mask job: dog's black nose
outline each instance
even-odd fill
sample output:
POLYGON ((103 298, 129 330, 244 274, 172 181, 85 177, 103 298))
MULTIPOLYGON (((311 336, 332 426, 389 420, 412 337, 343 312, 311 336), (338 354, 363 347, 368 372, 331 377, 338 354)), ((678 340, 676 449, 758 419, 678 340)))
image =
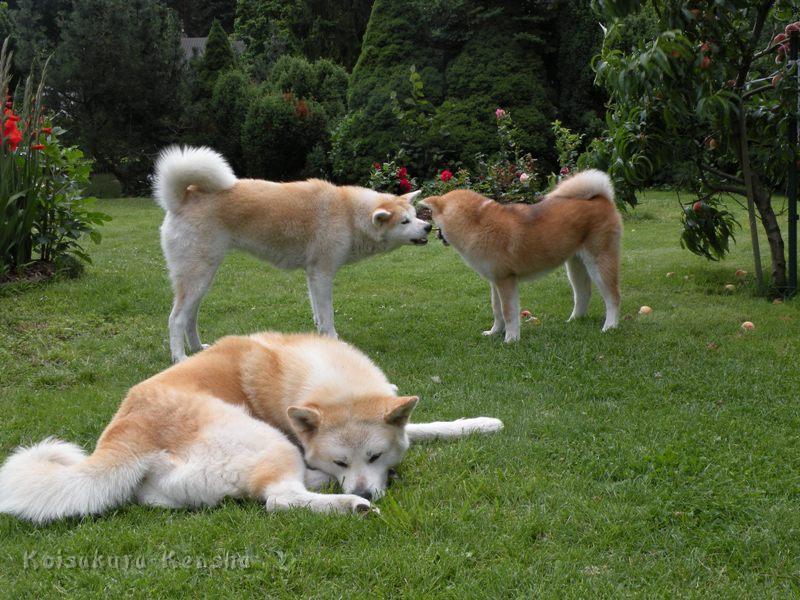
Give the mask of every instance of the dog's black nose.
POLYGON ((371 491, 367 490, 363 490, 365 491, 359 491, 355 494, 367 500, 372 500, 373 495, 371 491))
POLYGON ((424 228, 426 233, 429 233, 432 229, 432 225, 431 223, 427 223, 424 228))

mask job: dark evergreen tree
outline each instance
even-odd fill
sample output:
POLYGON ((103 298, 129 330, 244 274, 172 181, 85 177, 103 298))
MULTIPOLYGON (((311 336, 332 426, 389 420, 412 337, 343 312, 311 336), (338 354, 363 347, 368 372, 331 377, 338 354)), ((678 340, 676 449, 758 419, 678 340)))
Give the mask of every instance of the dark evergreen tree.
POLYGON ((228 160, 236 172, 241 175, 246 173, 241 141, 244 124, 249 106, 255 93, 255 87, 248 76, 239 70, 233 70, 222 74, 217 79, 210 105, 211 113, 215 126, 215 137, 209 144, 222 153, 228 160))
POLYGON ((233 67, 235 62, 234 52, 229 41, 228 36, 219 21, 215 19, 208 34, 206 43, 205 52, 198 62, 197 66, 196 81, 199 91, 206 97, 210 97, 212 93, 219 75, 233 67))
POLYGON ((185 35, 189 37, 202 37, 207 34, 214 20, 218 20, 225 31, 232 33, 236 8, 237 0, 164 0, 164 4, 176 10, 180 18, 185 35))
POLYGON ((449 164, 470 163, 478 152, 489 153, 498 148, 494 112, 498 106, 512 111, 515 122, 524 129, 523 148, 545 161, 552 156, 550 123, 557 115, 554 103, 557 91, 547 76, 546 63, 552 53, 552 26, 555 19, 554 4, 546 0, 517 0, 490 4, 476 0, 417 0, 401 3, 388 0, 376 0, 363 42, 362 52, 352 74, 348 102, 350 112, 335 135, 336 163, 339 176, 345 180, 363 179, 372 164, 397 151, 407 123, 397 120, 390 97, 395 93, 401 106, 412 93, 408 72, 413 65, 419 73, 426 99, 431 103, 430 128, 419 133, 428 149, 424 157, 411 157, 417 170, 431 172, 442 165, 424 164, 436 156, 449 164))
POLYGON ((362 38, 368 22, 373 0, 342 0, 331 2, 324 0, 238 0, 235 27, 237 37, 245 42, 249 59, 255 65, 260 76, 264 77, 274 62, 283 54, 300 54, 313 61, 320 58, 328 58, 351 69, 360 54, 362 38))
POLYGON ((180 45, 180 27, 175 12, 155 0, 75 0, 73 9, 64 21, 60 42, 54 55, 49 82, 56 95, 52 100, 65 116, 70 137, 89 152, 101 168, 115 174, 128 194, 144 191, 154 155, 164 145, 174 141, 181 104, 180 95, 183 57, 180 45))

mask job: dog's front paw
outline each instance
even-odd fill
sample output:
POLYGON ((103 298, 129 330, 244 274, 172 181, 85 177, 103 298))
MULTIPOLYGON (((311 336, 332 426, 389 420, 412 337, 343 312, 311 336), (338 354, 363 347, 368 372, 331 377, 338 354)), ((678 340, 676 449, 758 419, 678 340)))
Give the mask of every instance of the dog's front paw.
POLYGON ((380 511, 377 506, 376 506, 369 501, 358 496, 353 496, 350 502, 351 506, 351 510, 354 514, 371 515, 379 515, 380 511))
POLYGON ((505 339, 504 337, 504 342, 507 344, 513 343, 519 341, 520 337, 519 333, 513 334, 506 332, 505 339))
POLYGON ((502 333, 502 329, 498 329, 492 328, 493 329, 482 331, 482 335, 487 337, 496 335, 502 333))
POLYGON ((489 417, 477 417, 473 418, 467 418, 459 419, 457 422, 462 428, 465 433, 492 433, 503 429, 504 425, 502 421, 498 419, 489 417))

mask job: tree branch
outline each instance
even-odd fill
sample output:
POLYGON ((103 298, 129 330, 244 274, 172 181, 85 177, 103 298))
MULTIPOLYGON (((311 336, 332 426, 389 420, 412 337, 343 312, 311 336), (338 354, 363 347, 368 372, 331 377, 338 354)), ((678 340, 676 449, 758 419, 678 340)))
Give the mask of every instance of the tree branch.
POLYGON ((732 182, 740 185, 744 185, 744 180, 734 175, 725 172, 721 170, 706 164, 699 164, 701 172, 706 171, 721 178, 726 179, 732 182))

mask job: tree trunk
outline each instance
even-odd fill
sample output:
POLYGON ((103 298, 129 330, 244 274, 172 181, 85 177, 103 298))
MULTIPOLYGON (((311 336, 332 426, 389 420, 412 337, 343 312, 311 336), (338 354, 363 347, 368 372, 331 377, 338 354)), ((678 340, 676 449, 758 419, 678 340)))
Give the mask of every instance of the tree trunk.
POLYGON ((757 174, 753 173, 753 182, 754 200, 762 222, 769 246, 771 255, 771 271, 774 288, 783 293, 787 287, 787 275, 783 241, 778 220, 771 204, 771 197, 768 191, 764 189, 757 174))

